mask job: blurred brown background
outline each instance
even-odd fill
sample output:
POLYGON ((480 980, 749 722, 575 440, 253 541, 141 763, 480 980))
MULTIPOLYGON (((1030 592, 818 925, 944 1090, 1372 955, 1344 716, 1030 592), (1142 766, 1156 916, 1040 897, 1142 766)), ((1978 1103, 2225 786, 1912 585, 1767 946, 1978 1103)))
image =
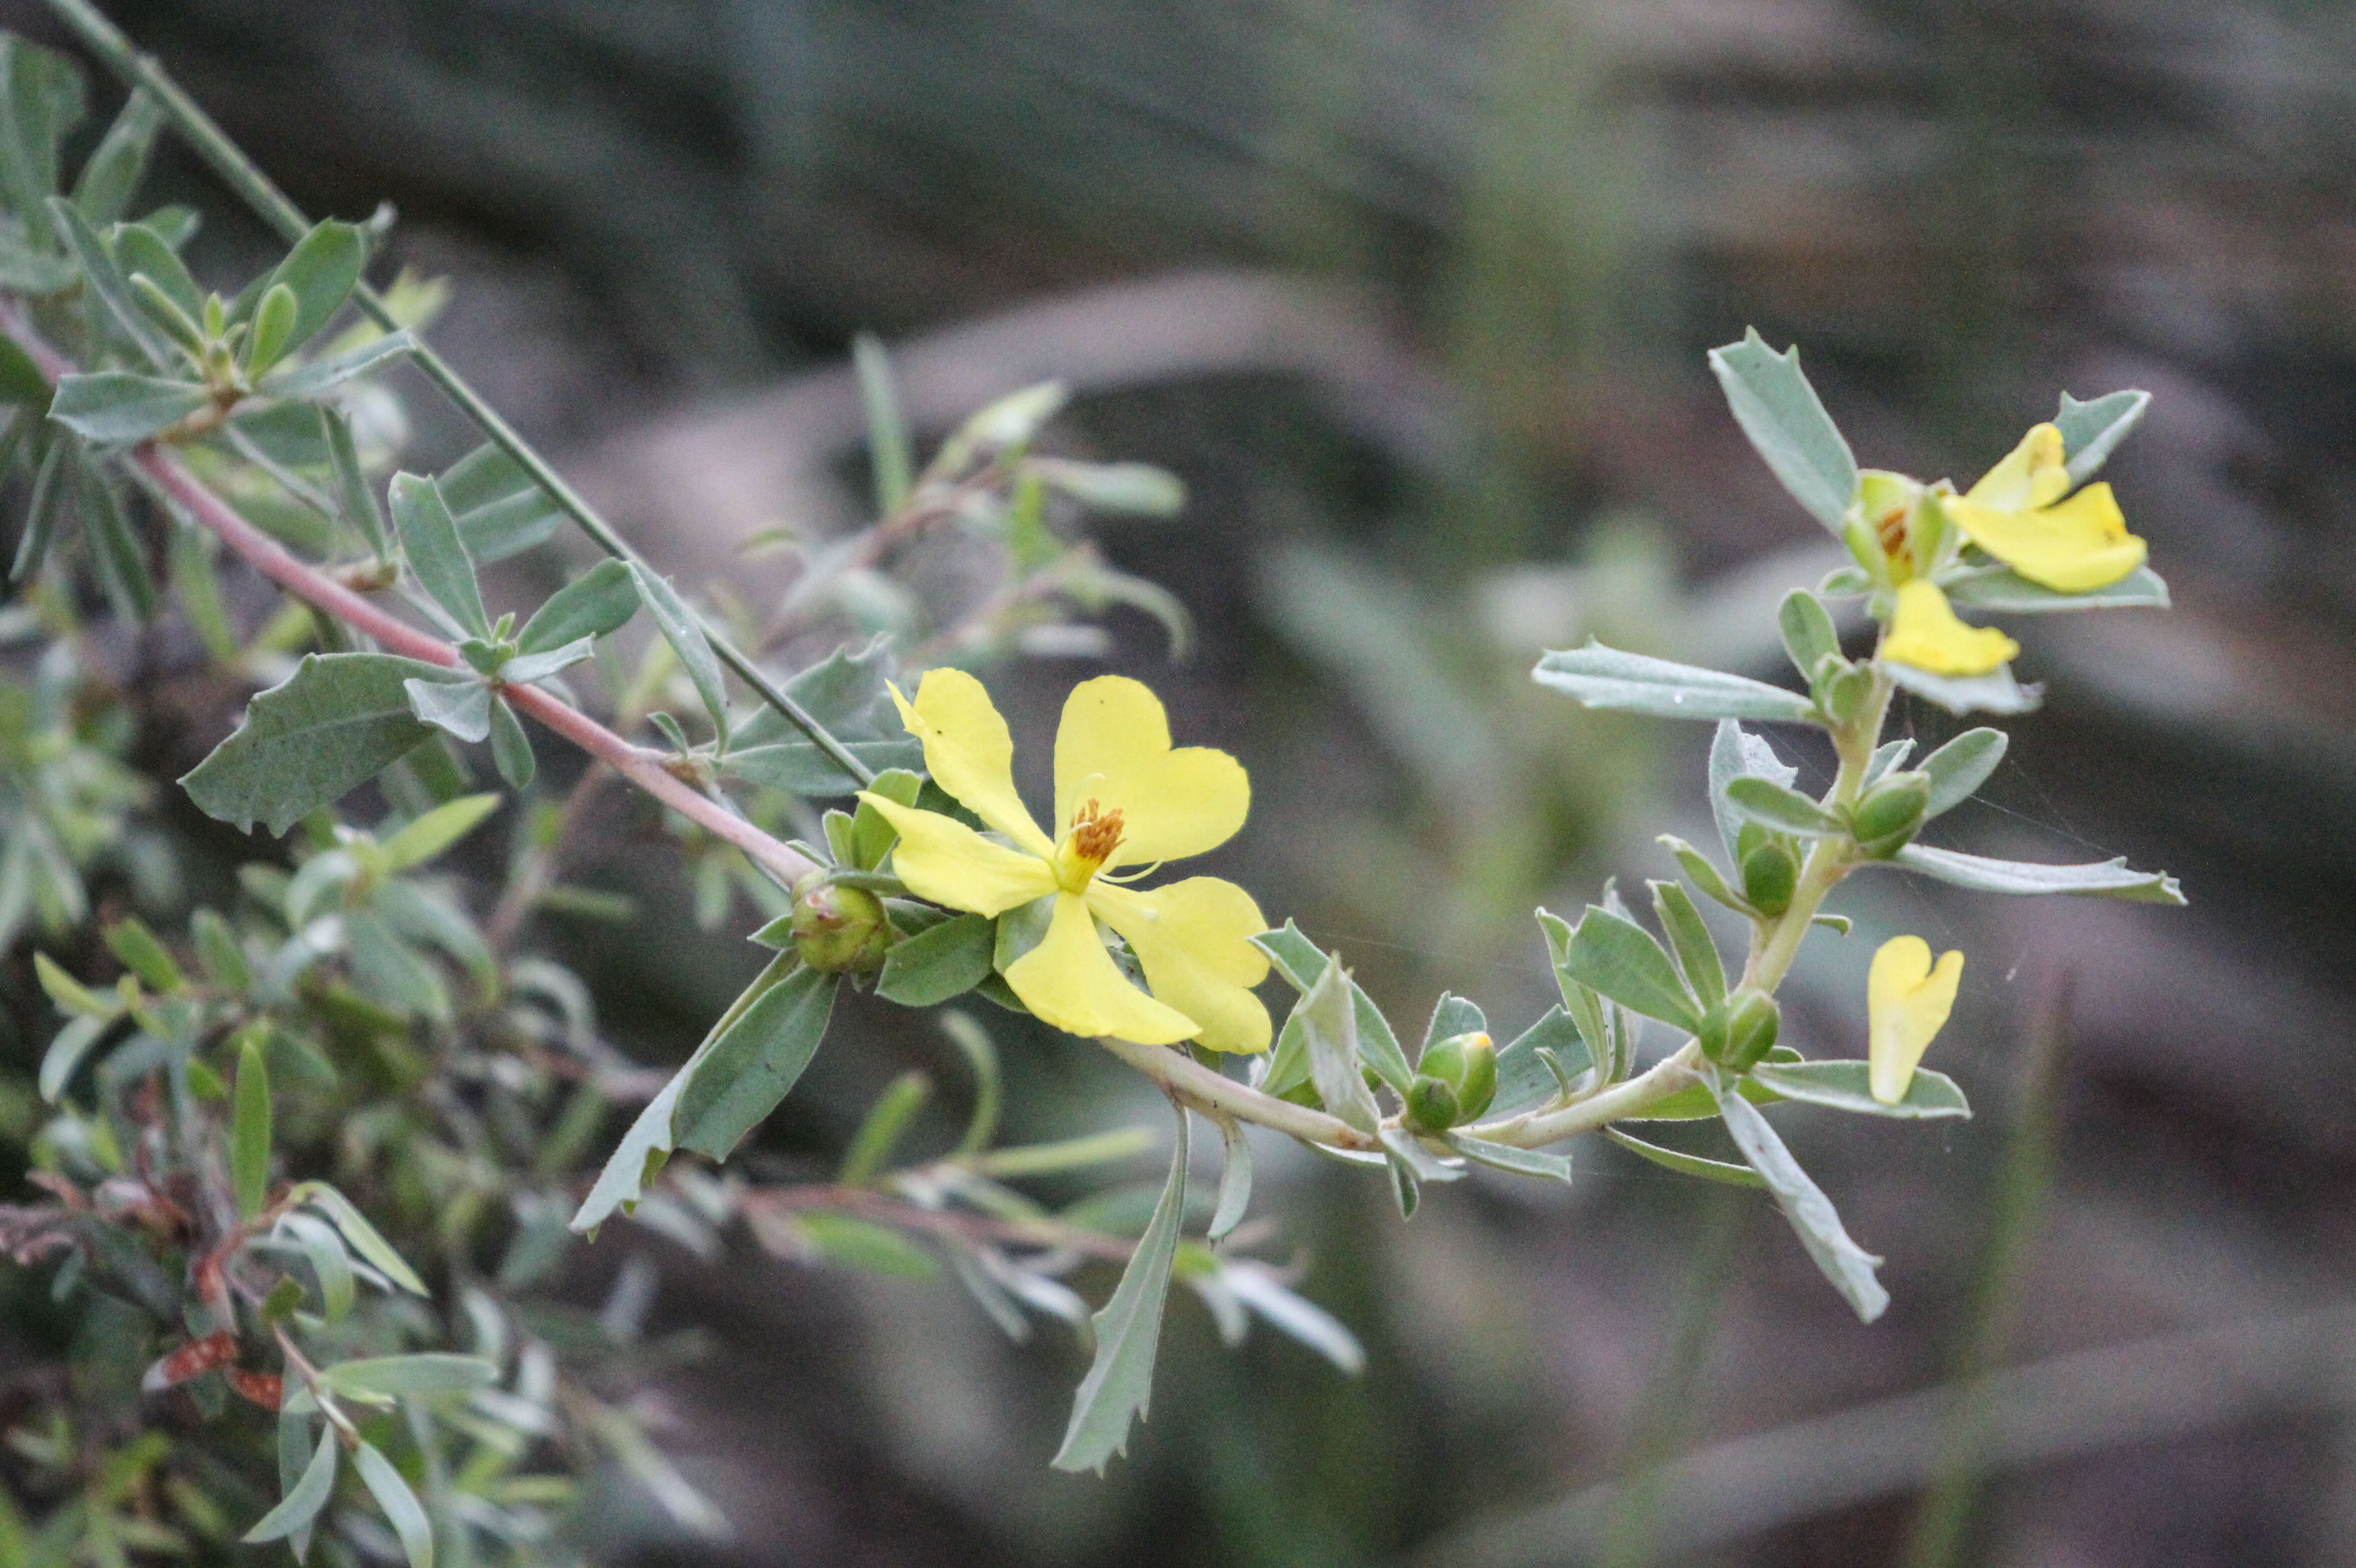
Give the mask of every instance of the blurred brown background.
MULTIPOLYGON (((1654 832, 1705 837, 1701 730, 1582 717, 1526 681, 1537 651, 1586 636, 1772 674, 1774 598, 1823 571, 1826 540, 1741 444, 1701 357, 1747 327, 1794 341, 1863 462, 1969 482, 2068 391, 2152 390, 2152 416, 2110 473, 2179 608, 2013 627, 2049 692, 1987 796, 1940 824, 1942 843, 2030 859, 2129 858, 2182 877, 2190 910, 1969 898, 1887 880, 1853 888, 1857 934, 1811 944, 1787 1027, 1811 1053, 1860 1054, 1865 960, 1897 929, 1969 953, 1962 1004, 1933 1060, 1967 1084, 1981 1115, 1922 1128, 1783 1112, 1784 1131, 1877 1252, 1897 1304, 1873 1328, 1852 1320, 1762 1200, 1729 1200, 1590 1143, 1569 1194, 1468 1181, 1401 1227, 1376 1183, 1265 1149, 1261 1197, 1371 1360, 1355 1383, 1266 1332, 1228 1354, 1191 1301, 1173 1303, 1151 1420, 1105 1484, 1045 1469, 1081 1360, 1066 1336, 1010 1348, 956 1290, 665 1253, 658 1322, 711 1330, 708 1354, 669 1383, 675 1449, 738 1522, 729 1562, 783 1563, 1897 1563, 1950 1424, 1930 1397, 1972 1344, 2027 1371, 1987 1417, 1988 1483, 1952 1562, 2099 1567, 2356 1563, 2356 1363, 2349 1198, 2356 1189, 2356 17, 2339 4, 1964 0, 123 0, 109 8, 314 212, 400 205, 396 255, 457 285, 435 341, 668 567, 728 575, 737 538, 778 517, 822 529, 856 516, 857 407, 840 366, 855 329, 894 340, 918 417, 935 427, 1022 380, 1060 374, 1081 391, 1058 442, 1177 470, 1194 496, 1183 521, 1108 529, 1113 560, 1173 586, 1202 623, 1201 651, 1171 668, 1150 625, 1117 619, 1120 664, 1167 693, 1182 735, 1238 752, 1259 798, 1226 868, 1355 963, 1408 1033, 1449 987, 1517 1031, 1551 990, 1529 912, 1672 868, 1654 832), (2063 1019, 2051 1181, 1998 1341, 1973 1300, 2040 1008, 2063 1019), (1593 1493, 1642 1457, 1691 1453, 1650 1509, 1593 1493)), ((607 1013, 649 1059, 683 1055, 738 960, 679 921, 659 941, 601 956, 607 1013)), ((881 1010, 851 1019, 764 1144, 785 1163, 835 1149, 876 1086, 937 1044, 881 1010)), ((1023 1131, 1076 1130, 1142 1098, 1079 1045, 1040 1037, 1013 1053, 1023 1131)), ((1017 738, 1043 756, 1062 688, 1095 666, 1056 662, 1014 677, 1017 738)), ((618 1488, 600 1550, 686 1561, 618 1488)), ((218 261, 262 242, 223 220, 198 240, 218 261)), ((609 1241, 579 1264, 593 1292, 631 1245, 609 1241)), ((419 399, 420 448, 460 439, 419 399)), ((12 0, 6 25, 55 39, 35 5, 12 0)))

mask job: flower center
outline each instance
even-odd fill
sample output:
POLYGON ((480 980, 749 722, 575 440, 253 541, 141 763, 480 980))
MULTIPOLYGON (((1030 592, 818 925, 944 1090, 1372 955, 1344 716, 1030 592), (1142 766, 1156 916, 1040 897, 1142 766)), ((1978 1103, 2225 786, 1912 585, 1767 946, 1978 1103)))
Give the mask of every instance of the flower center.
POLYGON ((1901 581, 1912 575, 1913 564, 1905 528, 1908 507, 1901 504, 1886 510, 1875 517, 1873 524, 1878 539, 1885 554, 1900 571, 1898 574, 1901 581))
POLYGON ((1062 885, 1069 891, 1079 892, 1119 846, 1123 837, 1123 817, 1120 809, 1103 810, 1093 797, 1075 813, 1068 833, 1057 857, 1057 869, 1062 885))

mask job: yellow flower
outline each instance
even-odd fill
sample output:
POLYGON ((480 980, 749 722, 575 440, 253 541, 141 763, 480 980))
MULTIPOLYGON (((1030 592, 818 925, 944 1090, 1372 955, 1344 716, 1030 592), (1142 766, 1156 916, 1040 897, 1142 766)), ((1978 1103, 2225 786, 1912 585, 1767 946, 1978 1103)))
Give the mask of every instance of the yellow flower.
POLYGON ((1964 954, 1952 950, 1939 958, 1934 967, 1928 944, 1915 935, 1902 935, 1886 942, 1876 953, 1869 976, 1869 1087, 1874 1099, 1893 1105, 1902 1101, 1924 1051, 1950 1015, 1963 970, 1964 954))
POLYGON ((1172 749, 1164 709, 1149 688, 1122 677, 1098 677, 1074 688, 1064 709, 1055 751, 1055 819, 1064 831, 1053 839, 1033 822, 1012 784, 1011 733, 979 680, 960 670, 938 667, 926 674, 913 705, 893 688, 905 728, 922 741, 931 777, 1007 842, 986 837, 947 816, 901 805, 872 793, 861 795, 900 832, 893 866, 912 892, 947 907, 993 916, 1052 894, 1052 913, 1044 940, 1005 970, 1004 980, 1036 1017, 1072 1034, 1154 1044, 1191 1040, 1222 1051, 1258 1052, 1270 1043, 1270 1019, 1249 987, 1265 979, 1269 961, 1248 939, 1267 928, 1257 904, 1244 890, 1219 879, 1194 878, 1146 891, 1121 885, 1111 873, 1206 852, 1234 836, 1250 804, 1248 776, 1232 756, 1208 748, 1172 749), (1143 970, 1151 997, 1122 976, 1096 928, 1099 920, 1125 939, 1143 970))
POLYGON ((2092 484, 2063 498, 2069 488, 2062 438, 2053 423, 2033 426, 2020 443, 1963 496, 1946 501, 1945 512, 1970 541, 2027 579, 2063 593, 2085 592, 2113 583, 2144 564, 2146 541, 2128 533, 2120 509, 2107 483, 2092 484))
POLYGON ((1901 583, 1896 591, 1896 607, 1880 650, 1881 656, 1942 676, 1966 677, 1986 674, 1998 667, 2019 652, 2018 643, 1998 630, 1968 626, 1954 614, 1942 589, 1926 580, 1917 579, 1901 583))

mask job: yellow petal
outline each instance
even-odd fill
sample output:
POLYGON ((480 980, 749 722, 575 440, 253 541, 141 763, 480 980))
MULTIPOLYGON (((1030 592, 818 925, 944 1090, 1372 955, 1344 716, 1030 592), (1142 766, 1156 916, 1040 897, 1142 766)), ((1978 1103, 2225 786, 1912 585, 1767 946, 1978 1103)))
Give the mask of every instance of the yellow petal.
POLYGON ((1965 498, 1981 506, 2000 510, 2022 510, 2043 507, 2061 497, 2069 488, 2062 438, 2054 424, 2043 423, 2031 428, 2018 446, 1967 491, 1965 498))
POLYGON ((2028 579, 2062 592, 2083 592, 2111 584, 2143 564, 2147 550, 2144 540, 2129 534, 2109 485, 2099 483, 2086 486, 2059 504, 2030 511, 2005 511, 1964 501, 1948 503, 1949 514, 1971 541, 2028 579))
POLYGON ((1053 853, 1053 843, 1037 827, 1015 791, 1011 772, 1012 742, 1009 730, 980 681, 962 670, 940 667, 926 673, 912 706, 894 686, 890 691, 909 733, 922 741, 927 771, 940 786, 993 828, 1043 857, 1053 853))
POLYGON ((905 806, 870 792, 858 797, 881 813, 901 835, 893 855, 893 869, 916 896, 952 908, 993 916, 1055 890, 1054 870, 1044 859, 990 840, 952 818, 937 813, 905 806))
POLYGON ((1069 695, 1059 727, 1055 758, 1055 822, 1060 832, 1090 799, 1123 814, 1123 837, 1107 865, 1113 867, 1157 862, 1200 854, 1223 843, 1237 831, 1248 812, 1249 788, 1245 770, 1228 754, 1207 747, 1173 750, 1163 705, 1147 687, 1125 677, 1100 677, 1082 683, 1069 695))
POLYGON ((2019 645, 1999 630, 1970 627, 1954 614, 1942 590, 1925 580, 1914 580, 1898 587, 1896 609, 1879 652, 1886 658, 1941 676, 1965 677, 1989 673, 2019 653, 2019 645))
POLYGON ((1269 960, 1248 939, 1268 927, 1250 894, 1220 879, 1194 878, 1149 891, 1137 891, 1098 880, 1091 883, 1085 896, 1091 908, 1129 942, 1156 997, 1200 1024, 1198 1042, 1219 1051, 1248 1053, 1265 1050, 1271 1040, 1271 1023, 1265 1008, 1248 988, 1267 977, 1269 960))
POLYGON ((1039 944, 1007 968, 1003 978, 1033 1014, 1055 1028, 1087 1038, 1112 1037, 1141 1043, 1167 1044, 1189 1039, 1199 1031, 1194 1020, 1146 995, 1124 976, 1103 944, 1085 900, 1069 892, 1057 894, 1047 934, 1039 944))
POLYGON ((1869 1083, 1873 1097, 1886 1104, 1901 1103, 1925 1050, 1951 1014, 1964 963, 1964 954, 1955 950, 1944 955, 1933 967, 1929 944, 1917 936, 1906 935, 1889 940, 1876 954, 1869 976, 1869 1083))

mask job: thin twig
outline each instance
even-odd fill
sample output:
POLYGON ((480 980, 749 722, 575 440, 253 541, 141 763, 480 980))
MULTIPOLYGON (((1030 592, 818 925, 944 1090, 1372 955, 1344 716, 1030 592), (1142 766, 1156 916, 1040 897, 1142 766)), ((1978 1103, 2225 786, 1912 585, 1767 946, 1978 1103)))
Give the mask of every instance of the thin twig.
MULTIPOLYGON (((183 139, 236 194, 291 243, 303 238, 313 226, 306 217, 149 55, 143 54, 88 0, 49 0, 50 7, 125 85, 143 87, 155 99, 183 139)), ((643 567, 647 563, 444 359, 421 338, 411 357, 419 369, 497 446, 507 454, 608 555, 643 567)), ((862 784, 873 783, 873 772, 699 613, 712 649, 755 692, 799 729, 833 762, 862 784)), ((400 327, 381 296, 363 282, 352 296, 359 310, 386 332, 400 327)))

